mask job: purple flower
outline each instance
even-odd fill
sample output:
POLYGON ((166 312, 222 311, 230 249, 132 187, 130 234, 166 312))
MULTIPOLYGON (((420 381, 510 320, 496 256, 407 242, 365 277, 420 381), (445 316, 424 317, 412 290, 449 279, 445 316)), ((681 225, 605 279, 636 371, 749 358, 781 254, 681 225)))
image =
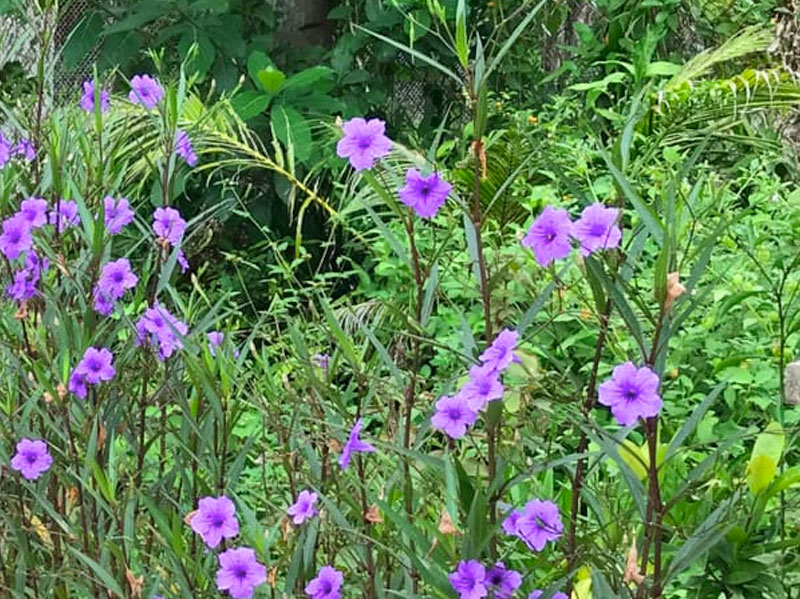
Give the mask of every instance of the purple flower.
POLYGON ((312 356, 312 361, 316 366, 325 371, 327 371, 329 367, 330 359, 330 355, 323 353, 319 353, 312 356))
MULTIPOLYGON (((94 112, 95 108, 95 82, 94 79, 83 81, 83 94, 80 101, 80 107, 87 112, 94 112)), ((110 105, 110 95, 108 91, 101 89, 99 93, 100 105, 100 110, 101 114, 106 112, 110 105)))
POLYGON ((468 403, 464 397, 460 395, 453 396, 443 396, 435 403, 436 411, 431 419, 431 423, 434 428, 442 431, 450 437, 454 439, 464 436, 468 427, 472 426, 475 422, 477 418, 477 412, 471 409, 468 403))
POLYGON ((376 451, 375 447, 368 443, 360 440, 358 437, 363 427, 363 419, 359 418, 356 422, 351 431, 347 442, 343 448, 339 460, 340 468, 343 470, 348 468, 353 452, 371 453, 376 451))
POLYGON ((484 566, 477 561, 473 560, 459 562, 456 570, 449 575, 449 579, 452 586, 459 594, 461 599, 479 599, 486 596, 488 592, 486 585, 486 572, 484 566))
POLYGON ((77 371, 73 371, 68 380, 68 391, 81 399, 85 399, 88 393, 88 388, 86 384, 85 376, 77 371))
POLYGON ((135 288, 139 278, 132 271, 128 259, 121 258, 104 265, 94 291, 95 302, 94 306, 96 311, 107 316, 111 311, 113 302, 123 297, 127 289, 135 288))
POLYGON ((184 159, 187 164, 191 167, 195 166, 197 161, 197 156, 194 151, 191 141, 187 133, 182 130, 178 130, 176 136, 176 153, 184 159))
POLYGON ((232 500, 224 495, 218 498, 210 497, 201 498, 198 503, 198 509, 190 519, 190 526, 193 531, 199 534, 208 547, 215 548, 223 538, 233 538, 239 533, 239 525, 236 515, 236 508, 232 500))
POLYGON ((93 385, 101 382, 113 380, 115 374, 115 369, 113 365, 113 354, 106 348, 100 348, 88 347, 74 372, 84 377, 85 383, 93 385))
POLYGON ((495 371, 502 372, 514 361, 515 356, 514 351, 518 341, 518 335, 517 331, 509 329, 505 329, 496 336, 492 343, 478 358, 484 366, 491 366, 495 371))
POLYGON ((646 366, 638 368, 630 361, 615 367, 611 378, 600 385, 598 389, 598 402, 611 408, 612 413, 619 423, 625 426, 633 424, 640 418, 646 418, 656 416, 659 412, 662 405, 662 400, 658 392, 660 381, 659 376, 646 366))
POLYGON ((2 169, 5 165, 11 158, 11 151, 12 149, 11 144, 3 135, 0 131, 0 169, 2 169))
POLYGON ((36 148, 30 139, 21 139, 14 148, 14 153, 17 155, 22 157, 25 161, 30 162, 36 158, 36 148))
POLYGON ((341 588, 343 581, 343 574, 339 571, 330 566, 323 566, 319 571, 317 577, 311 580, 305 587, 305 592, 313 599, 340 599, 341 595, 341 588))
POLYGON ((130 82, 131 90, 129 94, 129 99, 132 103, 141 105, 149 110, 154 108, 164 96, 164 91, 157 80, 146 74, 144 75, 137 75, 132 78, 130 82))
POLYGON ((217 331, 212 331, 207 333, 207 338, 209 346, 209 350, 212 356, 216 355, 215 354, 215 348, 221 347, 224 339, 224 333, 217 331))
POLYGON ((0 233, 0 250, 8 260, 15 260, 19 255, 32 249, 32 239, 30 225, 23 214, 17 213, 2 222, 2 233, 0 233))
POLYGON ((486 574, 486 584, 493 592, 494 597, 498 599, 509 599, 513 594, 522 584, 522 577, 519 572, 506 568, 503 562, 497 562, 486 574))
POLYGON ((33 480, 37 479, 50 468, 53 460, 44 441, 24 438, 16 444, 16 453, 11 460, 10 464, 12 469, 18 471, 26 480, 33 480))
POLYGON ((422 176, 417 169, 411 168, 406 172, 405 186, 399 190, 399 196, 402 202, 412 209, 420 218, 432 218, 444 204, 452 188, 451 184, 441 179, 439 174, 435 172, 427 176, 422 176))
POLYGON ((17 214, 21 215, 28 224, 31 229, 44 226, 47 222, 47 216, 48 204, 46 200, 41 198, 30 197, 22 202, 19 210, 17 214))
POLYGON ((148 308, 136 323, 137 335, 134 343, 139 346, 146 343, 158 349, 158 358, 162 361, 169 357, 177 350, 184 347, 180 338, 188 334, 188 328, 186 324, 180 321, 161 305, 157 303, 154 307, 148 308))
POLYGON ((292 517, 293 523, 297 525, 301 524, 306 520, 311 518, 318 513, 315 507, 318 497, 316 493, 303 490, 299 494, 296 502, 287 509, 287 514, 292 517))
POLYGON ((60 199, 56 204, 55 209, 49 212, 48 220, 49 224, 54 225, 59 233, 70 226, 77 226, 80 222, 78 211, 78 205, 76 201, 60 199))
POLYGON ((216 579, 218 590, 228 592, 234 599, 248 599, 252 597, 255 587, 266 582, 266 568, 258 562, 254 550, 247 547, 229 549, 219 555, 219 561, 220 567, 217 573, 216 579))
POLYGON ((392 141, 384 135, 385 131, 385 122, 377 118, 367 121, 359 116, 344 123, 343 128, 344 135, 337 145, 337 155, 343 158, 348 158, 352 166, 356 171, 360 171, 372 168, 377 160, 390 154, 392 147, 392 141))
POLYGON ((540 265, 545 267, 555 260, 565 258, 571 251, 570 237, 572 225, 568 213, 562 209, 556 209, 551 206, 546 206, 542 212, 535 220, 522 240, 522 246, 533 249, 535 258, 540 265))
POLYGON ((41 259, 35 251, 29 251, 25 258, 25 266, 20 270, 14 273, 13 278, 13 283, 9 284, 5 292, 13 299, 18 302, 22 302, 34 296, 36 292, 36 286, 41 277, 41 274, 49 268, 49 261, 47 258, 41 259))
MULTIPOLYGON (((528 599, 541 599, 544 595, 544 591, 539 589, 535 589, 529 594, 528 599)), ((552 599, 568 599, 568 597, 565 593, 561 592, 557 592, 552 595, 552 599)))
POLYGON ((188 224, 176 209, 169 207, 165 208, 157 208, 154 213, 153 229, 158 238, 165 240, 171 245, 174 246, 180 242, 188 224))
POLYGON ((489 401, 500 399, 505 389, 499 379, 499 372, 493 368, 491 364, 479 366, 474 366, 470 368, 468 381, 461 389, 458 394, 465 400, 470 408, 476 412, 484 409, 489 401))
POLYGON ((580 251, 583 256, 587 256, 599 249, 608 249, 618 247, 621 239, 621 230, 616 223, 619 216, 619 208, 607 208, 599 202, 588 206, 582 211, 581 216, 572 226, 572 234, 580 243, 580 251))
POLYGON ((117 200, 110 196, 104 197, 104 224, 109 234, 114 235, 118 233, 134 219, 134 214, 130 207, 128 200, 124 197, 117 200))
POLYGON ((176 257, 176 261, 181 269, 181 273, 185 273, 189 268, 189 264, 183 251, 179 249, 176 257))
POLYGON ((520 511, 512 509, 507 515, 502 524, 502 527, 507 534, 517 536, 519 533, 519 521, 522 515, 520 511))
POLYGON ((532 550, 541 551, 548 541, 553 541, 559 538, 563 531, 563 525, 556 504, 550 501, 544 501, 535 499, 528 502, 523 509, 518 521, 518 535, 532 550))

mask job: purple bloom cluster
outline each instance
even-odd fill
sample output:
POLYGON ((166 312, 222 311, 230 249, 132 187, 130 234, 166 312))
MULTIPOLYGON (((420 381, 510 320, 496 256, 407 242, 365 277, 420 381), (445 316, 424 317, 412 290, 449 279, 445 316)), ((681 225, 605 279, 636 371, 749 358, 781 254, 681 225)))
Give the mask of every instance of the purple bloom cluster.
POLYGON ((24 267, 19 270, 14 272, 12 282, 7 286, 6 291, 7 295, 19 303, 26 301, 35 295, 36 291, 36 287, 42 275, 49 267, 49 260, 40 258, 36 252, 32 250, 26 254, 24 267))
POLYGON ((178 130, 176 134, 176 153, 184 159, 188 166, 193 167, 197 164, 197 156, 192 145, 191 140, 186 132, 182 130, 178 130))
POLYGON ((459 593, 460 599, 480 599, 488 595, 490 590, 496 599, 510 599, 523 582, 520 572, 507 568, 503 562, 498 562, 492 567, 487 570, 481 563, 475 560, 460 561, 454 572, 450 573, 449 578, 452 587, 459 593))
MULTIPOLYGON (((160 207, 155 210, 153 218, 153 229, 160 244, 176 247, 180 244, 184 233, 187 227, 187 223, 176 209, 169 207, 164 208, 160 207)), ((181 268, 183 273, 188 269, 189 265, 182 250, 178 249, 177 261, 181 268)))
POLYGON ((156 303, 153 307, 148 308, 136 323, 137 336, 135 341, 136 345, 147 344, 157 349, 157 357, 163 361, 170 357, 175 351, 183 348, 181 337, 188 335, 188 326, 179 320, 160 304, 156 303))
POLYGON ((579 219, 573 223, 566 210, 546 206, 542 212, 534 221, 522 241, 522 245, 533 250, 535 258, 540 265, 546 267, 556 260, 566 258, 570 253, 572 248, 570 239, 574 238, 579 242, 581 255, 587 256, 598 250, 618 247, 621 240, 621 231, 617 223, 620 210, 615 208, 607 208, 600 203, 594 203, 583 210, 579 219))
POLYGON ((341 595, 341 589, 343 582, 343 574, 331 566, 326 565, 319 570, 318 575, 307 584, 304 591, 313 599, 340 599, 341 595))
POLYGON ((144 75, 135 75, 130 81, 131 90, 128 97, 133 104, 139 104, 150 110, 156 107, 164 96, 164 90, 156 79, 155 79, 144 73, 144 75))
POLYGON ((306 520, 312 518, 318 513, 315 505, 318 499, 318 494, 303 489, 299 494, 296 502, 287 509, 287 514, 292 517, 292 520, 295 525, 300 525, 306 520))
POLYGON ((50 468, 53 460, 44 441, 24 438, 16 444, 16 453, 11 460, 11 468, 21 474, 26 480, 33 480, 37 479, 50 468))
POLYGON ((118 234, 122 229, 134 220, 134 213, 130 207, 129 201, 125 198, 120 198, 116 200, 111 196, 104 197, 104 225, 107 231, 111 235, 118 234))
POLYGON ((453 438, 459 438, 465 434, 468 428, 476 422, 478 413, 486 408, 490 401, 501 399, 504 392, 504 387, 499 377, 516 358, 514 353, 518 340, 518 333, 507 328, 497 335, 490 346, 479 356, 480 364, 469 369, 469 379, 454 396, 443 396, 435 404, 436 411, 431 420, 432 426, 453 438))
POLYGON ((219 555, 219 563, 220 567, 217 573, 216 582, 219 590, 226 591, 235 599, 250 599, 253 595, 256 586, 263 584, 267 580, 266 569, 257 559, 254 550, 248 547, 242 547, 228 549, 219 555))
POLYGON ((604 382, 598 388, 598 402, 611 408, 612 413, 619 423, 625 426, 633 424, 640 418, 645 418, 657 416, 663 403, 658 391, 660 384, 659 376, 647 366, 638 368, 631 362, 626 362, 615 367, 611 379, 604 382))
POLYGON ((193 531, 200 535, 207 546, 211 548, 217 547, 223 538, 232 538, 238 535, 239 527, 235 505, 231 499, 224 495, 218 498, 210 497, 201 498, 198 503, 198 508, 190 520, 190 526, 193 531))
POLYGON ((353 453, 372 453, 376 451, 375 447, 368 443, 359 439, 360 433, 363 427, 363 419, 359 418, 353 427, 339 457, 339 465, 342 470, 348 469, 353 453))
POLYGON ((21 138, 15 145, 0 132, 0 170, 16 155, 26 162, 32 162, 36 157, 36 148, 30 139, 21 138))
POLYGON ((110 315, 113 310, 113 304, 124 296, 126 290, 134 288, 138 282, 138 278, 133 272, 127 258, 120 258, 104 265, 97 283, 93 291, 94 303, 93 307, 99 313, 106 316, 110 315))
POLYGON ((399 196, 402 202, 414 211, 419 217, 428 219, 433 218, 444 204, 452 188, 451 184, 441 178, 439 174, 435 172, 427 176, 422 175, 417 169, 411 168, 406 172, 405 186, 399 190, 399 196))
POLYGON ((538 552, 542 550, 548 542, 557 540, 563 532, 563 524, 556 504, 550 501, 534 499, 528 502, 521 511, 513 510, 507 514, 502 526, 506 533, 517 537, 524 541, 530 549, 538 552))
MULTIPOLYGON (((87 112, 91 113, 95 111, 95 81, 92 79, 83 82, 83 94, 80 101, 80 107, 87 112)), ((100 89, 99 93, 100 107, 101 114, 106 112, 110 106, 110 95, 108 91, 100 89)))
POLYGON ((368 121, 360 117, 356 117, 344 123, 342 128, 344 135, 337 144, 337 155, 343 158, 348 158, 352 167, 357 171, 366 170, 372 168, 377 160, 390 154, 392 147, 392 142, 385 134, 385 122, 376 118, 368 121))
POLYGON ((68 382, 68 390, 81 399, 85 399, 88 392, 88 385, 94 385, 112 380, 116 373, 113 363, 113 354, 106 348, 89 347, 85 351, 81 360, 70 375, 68 382))

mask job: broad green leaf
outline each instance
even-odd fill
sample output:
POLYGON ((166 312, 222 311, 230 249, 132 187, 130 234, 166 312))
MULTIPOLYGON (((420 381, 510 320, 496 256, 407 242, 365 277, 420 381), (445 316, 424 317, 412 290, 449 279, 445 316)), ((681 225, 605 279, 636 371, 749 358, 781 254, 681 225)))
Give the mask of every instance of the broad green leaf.
POLYGON ((785 444, 785 434, 779 423, 771 422, 761 434, 757 437, 747 469, 746 478, 748 486, 751 492, 756 495, 768 487, 776 475, 778 466, 785 444))
POLYGON ((268 94, 252 90, 248 90, 238 94, 231 99, 231 106, 237 114, 242 120, 246 121, 264 112, 269 104, 271 98, 268 94))
POLYGON ((271 112, 271 124, 277 138, 285 147, 294 149, 294 154, 298 160, 305 161, 311 156, 312 146, 312 139, 309 125, 303 116, 290 106, 278 105, 271 112))
POLYGON ((273 95, 277 93, 286 79, 286 75, 280 70, 271 66, 264 69, 259 70, 256 75, 257 80, 261 88, 265 91, 273 95))

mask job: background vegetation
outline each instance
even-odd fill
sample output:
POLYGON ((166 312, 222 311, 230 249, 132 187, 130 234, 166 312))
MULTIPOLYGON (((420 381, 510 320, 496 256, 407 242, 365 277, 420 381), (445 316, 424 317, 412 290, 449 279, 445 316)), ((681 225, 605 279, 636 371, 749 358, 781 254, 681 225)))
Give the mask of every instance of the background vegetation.
MULTIPOLYGON (((0 216, 9 218, 27 197, 77 201, 82 225, 62 234, 49 227, 35 232, 37 251, 51 263, 34 296, 22 304, 5 297, 0 308, 0 598, 217 597, 217 558, 185 522, 202 497, 226 494, 235 501, 241 529, 235 543, 252 547, 269 575, 255 597, 299 595, 324 564, 344 571, 344 597, 457 597, 447 578, 461 560, 502 561, 524 577, 517 594, 566 592, 577 598, 800 598, 799 397, 785 394, 785 371, 800 351, 798 132, 798 6, 771 0, 704 1, 356 0, 320 1, 209 0, 87 2, 0 0, 0 14, 14 24, 0 40, 0 77, 0 131, 11 143, 30 138, 38 152, 31 162, 15 156, 0 168, 0 216), (546 205, 577 215, 594 201, 621 208, 621 248, 542 267, 519 241, 546 205), (518 361, 504 374, 505 391, 465 437, 453 441, 430 426, 437 398, 456 392, 481 353, 505 327, 519 332, 518 361), (628 359, 660 375, 664 405, 657 421, 623 428, 596 401, 597 385, 628 359), (357 173, 336 153, 341 121, 359 116, 383 118, 395 150, 372 170, 357 173), (564 536, 537 553, 501 530, 504 512, 533 498, 555 501, 564 524, 564 536), (137 319, 157 299, 189 327, 180 351, 165 361, 134 343, 137 319), (454 189, 434 220, 417 219, 396 199, 408 167, 439 171, 454 189), (127 257, 140 279, 113 317, 100 319, 90 304, 102 264, 127 257), (66 391, 69 375, 89 346, 112 348, 117 375, 81 401, 66 391), (9 464, 22 437, 46 439, 54 466, 37 481, 25 481, 9 464), (147 111, 127 100, 130 78, 146 72, 158 77, 167 94, 157 110, 147 111), (190 224, 178 247, 166 246, 151 229, 153 210, 174 206, 190 224), (137 219, 118 235, 107 234, 99 216, 105 195, 129 198, 137 219), (364 418, 362 437, 377 447, 343 471, 335 462, 357 418, 364 418), (319 493, 319 517, 294 527, 285 512, 305 488, 319 493), (87 77, 112 93, 109 112, 86 112, 78 106, 87 77), (186 130, 200 159, 194 169, 174 154, 177 130, 186 130), (225 332, 221 348, 208 347, 210 331, 225 332), (677 273, 684 293, 669 292, 669 273, 677 273), (177 249, 183 250, 191 268, 182 274, 177 249)), ((4 261, 3 289, 20 264, 4 261)))

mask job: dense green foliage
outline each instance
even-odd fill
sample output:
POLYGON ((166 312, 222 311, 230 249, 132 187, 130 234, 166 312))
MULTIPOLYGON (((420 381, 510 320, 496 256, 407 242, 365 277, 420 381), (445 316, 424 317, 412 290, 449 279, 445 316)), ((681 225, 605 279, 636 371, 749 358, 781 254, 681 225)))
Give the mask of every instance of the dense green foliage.
MULTIPOLYGON (((251 546, 269 575, 254 597, 307 596, 306 585, 325 564, 344 572, 344 598, 458 597, 448 578, 462 560, 501 561, 523 575, 517 597, 543 588, 547 599, 563 589, 575 599, 790 599, 800 597, 799 400, 785 395, 785 368, 800 355, 800 192, 797 156, 785 126, 800 103, 799 84, 770 57, 776 1, 600 0, 594 3, 517 0, 342 0, 330 3, 321 37, 303 45, 285 4, 251 0, 98 2, 64 26, 70 4, 0 0, 0 12, 32 28, 34 59, 0 65, 0 130, 9 140, 32 139, 37 158, 0 161, 0 218, 8 220, 28 197, 77 202, 81 224, 62 234, 49 224, 33 232, 36 251, 51 262, 33 297, 0 303, 0 598, 227 597, 216 585, 219 552, 232 547, 251 546), (620 209, 621 246, 541 265, 520 241, 547 205, 577 216, 595 202, 620 209), (518 331, 517 360, 504 372, 502 401, 491 401, 465 436, 451 439, 431 424, 438 398, 456 393, 481 354, 503 328, 518 331), (657 372, 664 404, 658 416, 623 427, 597 399, 598 385, 626 360, 657 372), (371 168, 356 172, 336 151, 342 122, 357 116, 385 118, 394 150, 371 168), (534 498, 555 502, 564 524, 561 538, 537 552, 501 528, 506 512, 534 498), (239 536, 209 550, 190 526, 200 497, 232 497, 240 524, 239 536), (439 172, 454 188, 434 219, 419 218, 397 198, 409 168, 439 172), (177 352, 165 360, 136 338, 139 319, 157 300, 188 327, 177 352), (93 291, 105 263, 127 257, 139 279, 110 318, 93 311, 93 291), (80 400, 67 388, 86 347, 110 347, 116 374, 80 400), (112 98, 108 112, 80 108, 81 79, 69 90, 54 89, 52 73, 79 74, 87 65, 112 98), (20 438, 45 439, 54 463, 38 480, 25 480, 10 464, 20 438), (166 95, 152 111, 126 99, 132 77, 143 72, 158 76, 166 95), (103 226, 105 195, 129 198, 137 218, 117 236, 103 226), (154 208, 176 207, 189 224, 180 242, 168 243, 151 225, 154 208), (347 470, 336 463, 356 419, 377 452, 356 454, 347 470), (318 516, 294 526, 286 511, 304 488, 319 493, 318 516), (200 159, 193 169, 175 153, 180 130, 187 133, 200 159), (208 345, 211 331, 225 332, 221 346, 208 345), (191 266, 181 273, 181 251, 191 266)), ((5 258, 0 277, 4 290, 22 263, 5 258)), ((0 53, 16 40, 0 38, 0 53)))

